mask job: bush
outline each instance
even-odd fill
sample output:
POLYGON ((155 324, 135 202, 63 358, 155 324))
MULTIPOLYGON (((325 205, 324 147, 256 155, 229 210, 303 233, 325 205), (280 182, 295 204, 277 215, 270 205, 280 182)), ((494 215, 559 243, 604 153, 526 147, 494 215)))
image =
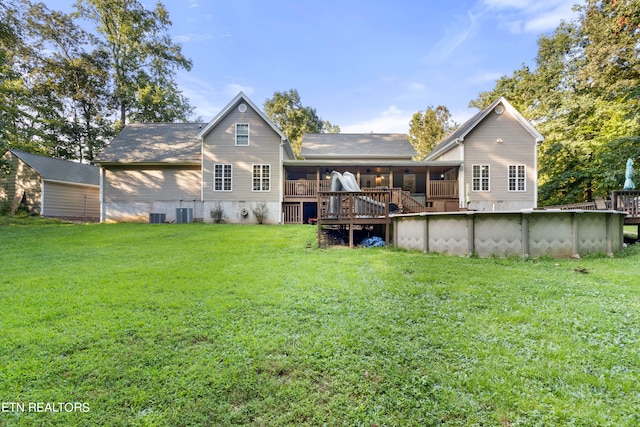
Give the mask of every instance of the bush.
POLYGON ((216 224, 219 224, 224 222, 225 215, 224 214, 224 210, 222 205, 220 202, 216 202, 214 206, 210 211, 211 218, 213 219, 216 224))
POLYGON ((265 219, 266 219, 268 212, 268 208, 266 202, 262 201, 262 202, 257 203, 255 207, 252 210, 252 211, 256 218, 259 224, 263 224, 265 219))
POLYGON ((11 214, 11 203, 7 200, 6 200, 1 203, 0 204, 0 216, 6 216, 11 214))

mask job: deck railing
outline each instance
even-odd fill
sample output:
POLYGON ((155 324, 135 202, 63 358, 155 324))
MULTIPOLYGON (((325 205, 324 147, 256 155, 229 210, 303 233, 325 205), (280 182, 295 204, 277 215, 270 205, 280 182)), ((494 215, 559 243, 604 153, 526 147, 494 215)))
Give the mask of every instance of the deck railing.
POLYGON ((635 223, 640 222, 640 211, 639 207, 640 203, 640 191, 635 190, 633 191, 613 191, 611 194, 611 204, 613 210, 627 212, 627 216, 625 219, 625 223, 635 223))
MULTIPOLYGON (((285 196, 305 198, 315 198, 317 195, 318 181, 312 180, 298 179, 300 180, 285 180, 285 196)), ((330 188, 330 182, 327 180, 319 181, 320 191, 328 191, 330 188)))
MULTIPOLYGON (((322 180, 318 181, 314 180, 298 179, 300 180, 285 180, 285 189, 284 196, 294 198, 316 198, 318 189, 318 182, 320 187, 319 191, 330 191, 330 180, 322 180)), ((430 188, 429 198, 458 198, 458 181, 454 180, 440 180, 436 181, 430 181, 430 188)), ((392 199, 393 202, 403 206, 401 195, 397 195, 399 200, 392 199)), ((362 189, 362 191, 379 191, 379 188, 373 188, 371 189, 362 189)), ((402 191, 404 190, 393 188, 392 191, 402 191)), ((396 197, 395 192, 391 197, 396 197)))
POLYGON ((382 190, 372 191, 371 190, 358 192, 318 192, 319 219, 324 220, 345 220, 349 222, 371 219, 388 218, 391 192, 388 190, 382 190))
POLYGON ((430 189, 429 198, 458 198, 458 180, 429 180, 430 185, 430 189))

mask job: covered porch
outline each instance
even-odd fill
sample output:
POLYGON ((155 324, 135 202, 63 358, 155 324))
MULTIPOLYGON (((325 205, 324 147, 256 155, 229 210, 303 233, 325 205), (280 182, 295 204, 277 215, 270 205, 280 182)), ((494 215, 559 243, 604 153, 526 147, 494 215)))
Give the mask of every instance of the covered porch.
POLYGON ((407 161, 381 165, 361 162, 355 162, 348 164, 329 161, 317 161, 312 164, 307 161, 291 161, 284 164, 284 182, 283 215, 284 223, 307 223, 317 221, 320 215, 318 200, 319 193, 330 191, 330 176, 332 171, 352 173, 363 193, 378 190, 388 191, 390 203, 398 207, 399 213, 442 212, 458 211, 460 207, 460 190, 459 173, 461 162, 425 162, 407 161))

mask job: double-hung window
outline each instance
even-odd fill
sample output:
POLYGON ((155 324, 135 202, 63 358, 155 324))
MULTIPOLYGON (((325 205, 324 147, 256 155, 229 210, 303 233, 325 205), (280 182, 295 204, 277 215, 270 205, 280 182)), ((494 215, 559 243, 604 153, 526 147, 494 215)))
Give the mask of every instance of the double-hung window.
POLYGON ((483 191, 487 192, 490 191, 490 169, 489 165, 472 165, 472 191, 483 191))
POLYGON ((214 185, 213 187, 214 191, 232 191, 232 164, 214 164, 214 185))
POLYGON ((270 191, 270 164, 253 164, 252 183, 252 190, 256 192, 263 192, 270 191))
POLYGON ((523 192, 526 191, 526 165, 509 165, 508 170, 508 190, 511 191, 523 192))
POLYGON ((249 123, 236 123, 235 128, 235 146, 249 146, 249 134, 250 136, 249 127, 249 123))

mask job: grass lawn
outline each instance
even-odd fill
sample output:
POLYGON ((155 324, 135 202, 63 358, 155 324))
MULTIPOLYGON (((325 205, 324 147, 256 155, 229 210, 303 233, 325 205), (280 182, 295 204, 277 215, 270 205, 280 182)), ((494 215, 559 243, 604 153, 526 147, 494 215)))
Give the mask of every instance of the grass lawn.
POLYGON ((640 248, 631 248, 615 258, 599 257, 570 260, 471 259, 386 249, 317 249, 315 226, 274 226, 105 224, 83 225, 63 224, 7 225, 0 226, 0 426, 194 426, 307 426, 637 426, 640 422, 640 248))

